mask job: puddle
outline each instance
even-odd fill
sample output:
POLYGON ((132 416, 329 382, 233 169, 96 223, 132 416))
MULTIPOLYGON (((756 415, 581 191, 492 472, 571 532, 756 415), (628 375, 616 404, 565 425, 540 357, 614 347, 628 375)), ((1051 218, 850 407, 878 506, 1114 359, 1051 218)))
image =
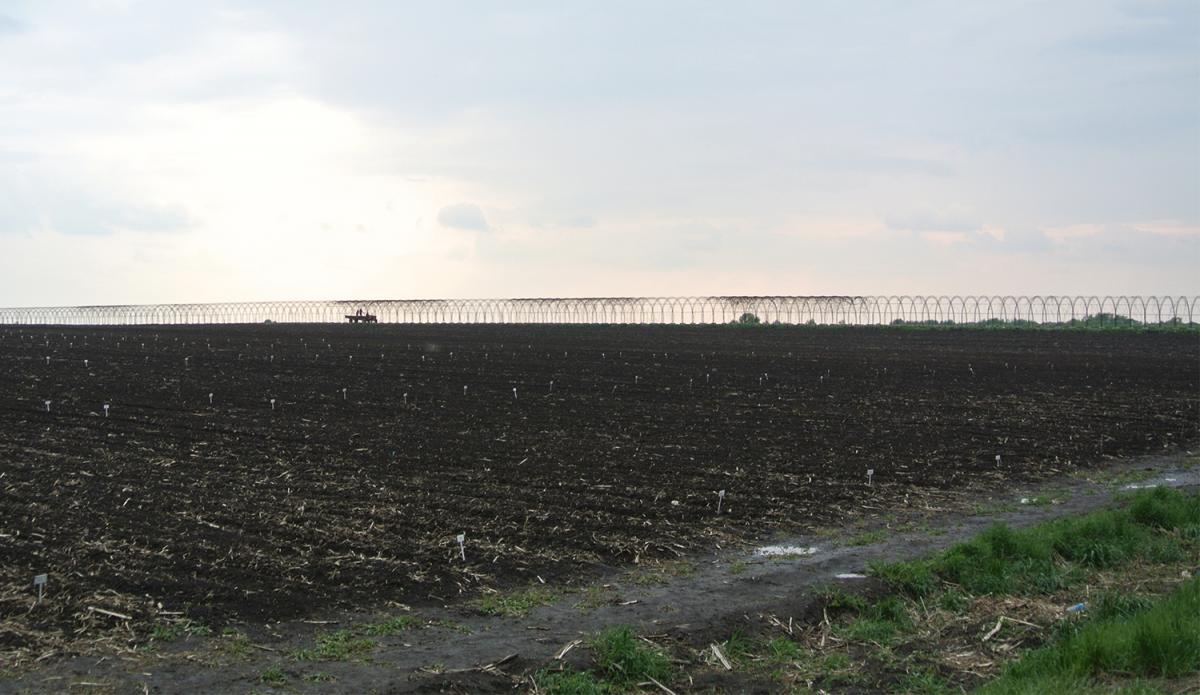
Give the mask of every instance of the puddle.
POLYGON ((793 556, 802 556, 815 554, 819 550, 815 547, 785 546, 774 545, 761 547, 755 551, 755 555, 766 557, 793 556))
POLYGON ((835 578, 844 580, 848 580, 867 579, 866 575, 855 573, 840 573, 835 575, 835 578))

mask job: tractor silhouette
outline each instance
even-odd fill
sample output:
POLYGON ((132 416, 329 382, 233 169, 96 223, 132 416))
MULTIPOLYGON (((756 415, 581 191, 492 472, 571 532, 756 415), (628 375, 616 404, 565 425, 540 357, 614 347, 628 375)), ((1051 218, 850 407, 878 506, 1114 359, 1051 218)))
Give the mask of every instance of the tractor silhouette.
POLYGON ((366 312, 360 308, 353 314, 347 314, 345 317, 349 323, 377 323, 378 321, 377 316, 366 312))

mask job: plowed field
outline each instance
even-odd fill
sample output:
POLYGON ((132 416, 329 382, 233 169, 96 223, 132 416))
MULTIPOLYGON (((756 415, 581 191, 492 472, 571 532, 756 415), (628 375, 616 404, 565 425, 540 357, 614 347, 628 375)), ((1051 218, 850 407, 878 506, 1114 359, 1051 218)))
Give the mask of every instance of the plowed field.
POLYGON ((1162 450, 1199 439, 1200 344, 1195 335, 1117 333, 696 327, 361 326, 272 326, 148 328, 3 327, 0 336, 0 656, 45 647, 73 636, 149 625, 161 614, 183 613, 200 620, 284 618, 349 604, 445 601, 480 589, 574 576, 647 558, 676 556, 780 529, 840 522, 863 509, 912 504, 930 491, 991 486, 1087 466, 1107 457, 1162 450), (36 608, 32 577, 47 573, 46 598, 36 608))

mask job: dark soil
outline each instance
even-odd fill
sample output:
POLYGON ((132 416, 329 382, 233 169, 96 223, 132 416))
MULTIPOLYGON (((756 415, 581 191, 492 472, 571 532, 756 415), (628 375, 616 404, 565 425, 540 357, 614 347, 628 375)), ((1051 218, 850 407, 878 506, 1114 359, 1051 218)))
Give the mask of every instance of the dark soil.
POLYGON ((842 522, 866 510, 903 506, 934 492, 1035 480, 1120 456, 1160 451, 1199 437, 1200 341, 1188 334, 993 332, 919 332, 878 329, 736 329, 724 327, 276 326, 148 328, 1 328, 0 349, 0 659, 17 663, 51 650, 70 652, 77 636, 117 633, 134 640, 154 623, 181 613, 216 627, 229 620, 279 620, 334 608, 398 602, 436 605, 488 588, 580 577, 637 561, 707 551, 729 540, 842 522), (32 576, 48 573, 47 599, 33 609, 32 576), (455 538, 465 533, 465 563, 455 538))

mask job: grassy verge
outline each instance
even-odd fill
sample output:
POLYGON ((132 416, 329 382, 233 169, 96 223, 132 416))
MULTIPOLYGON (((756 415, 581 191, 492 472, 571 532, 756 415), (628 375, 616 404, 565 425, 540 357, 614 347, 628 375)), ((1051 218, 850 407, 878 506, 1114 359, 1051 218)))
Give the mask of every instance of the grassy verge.
POLYGON ((592 657, 587 668, 544 670, 534 675, 535 691, 553 694, 655 691, 653 679, 680 692, 697 687, 707 691, 867 692, 952 693, 978 690, 987 695, 1009 695, 1018 693, 1187 692, 1200 682, 1200 578, 1192 577, 1200 567, 1200 495, 1159 488, 1123 495, 1113 507, 1020 530, 998 524, 972 539, 925 559, 872 566, 875 581, 854 594, 834 586, 819 593, 814 620, 799 624, 785 615, 750 619, 721 643, 702 645, 650 645, 623 628, 607 631, 586 643, 592 657))
POLYGON ((1019 693, 1084 692, 1102 691, 1117 681, 1131 681, 1121 684, 1121 690, 1157 693, 1159 681, 1177 680, 1200 673, 1200 578, 1192 578, 1166 598, 1151 602, 1130 604, 1117 594, 1099 607, 1098 614, 1086 623, 1068 631, 1058 640, 1026 655, 1005 669, 1000 678, 982 687, 979 692, 985 695, 1010 695, 1019 693))
POLYGON ((587 645, 593 653, 594 666, 586 670, 563 669, 559 670, 544 669, 533 675, 534 689, 549 695, 586 695, 627 692, 643 683, 670 683, 675 676, 675 670, 664 651, 637 637, 629 627, 619 626, 607 629, 589 640, 587 645))
POLYGON ((536 586, 508 593, 498 593, 486 595, 476 600, 474 604, 477 609, 484 614, 511 617, 524 617, 532 610, 540 606, 549 605, 559 598, 558 593, 543 586, 536 586))
POLYGON ((370 638, 393 636, 409 630, 433 625, 411 615, 401 615, 375 623, 366 623, 347 628, 319 633, 314 640, 314 646, 295 650, 290 655, 297 661, 339 661, 366 657, 376 646, 376 642, 370 638))
POLYGON ((1053 521, 1020 532, 1000 523, 973 539, 930 559, 874 565, 871 571, 899 592, 920 598, 949 584, 975 595, 1023 594, 1047 594, 1079 584, 1091 571, 1109 569, 1134 563, 1163 564, 1185 561, 1195 551, 1200 535, 1200 497, 1157 487, 1129 497, 1127 506, 1053 521))

